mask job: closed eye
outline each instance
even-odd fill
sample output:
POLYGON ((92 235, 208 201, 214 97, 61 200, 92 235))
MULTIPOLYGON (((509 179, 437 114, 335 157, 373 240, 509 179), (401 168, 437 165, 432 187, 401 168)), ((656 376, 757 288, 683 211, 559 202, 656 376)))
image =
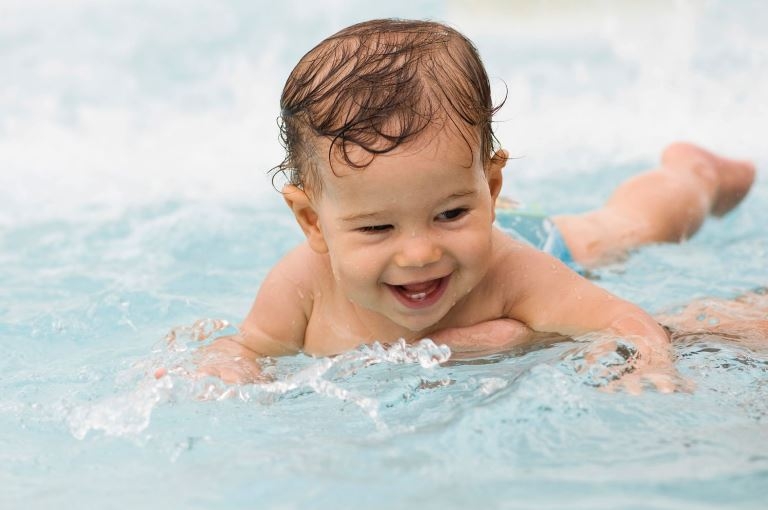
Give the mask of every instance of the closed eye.
POLYGON ((366 226, 358 228, 356 230, 363 233, 370 234, 382 233, 387 231, 391 229, 393 225, 384 224, 386 225, 378 225, 366 226))
POLYGON ((441 213, 437 215, 436 219, 439 221, 454 221, 464 216, 469 210, 468 208, 455 208, 441 213))

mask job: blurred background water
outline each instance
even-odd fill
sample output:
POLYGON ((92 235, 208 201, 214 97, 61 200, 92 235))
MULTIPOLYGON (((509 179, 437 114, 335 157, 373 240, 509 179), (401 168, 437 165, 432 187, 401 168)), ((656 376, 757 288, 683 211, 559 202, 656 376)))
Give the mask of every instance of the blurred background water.
MULTIPOLYGON (((692 394, 626 396, 598 392, 571 370, 572 343, 472 362, 434 364, 445 354, 433 346, 357 352, 333 361, 298 357, 277 361, 278 386, 237 388, 173 377, 157 382, 149 375, 160 363, 189 361, 195 321, 210 317, 237 323, 244 316, 267 269, 302 237, 265 172, 282 159, 276 124, 281 86, 295 62, 317 42, 346 25, 369 18, 389 16, 438 19, 456 27, 476 42, 493 82, 495 98, 508 98, 498 117, 497 136, 516 159, 508 164, 504 194, 555 212, 577 211, 600 204, 619 180, 655 164, 665 143, 684 138, 767 167, 768 4, 760 1, 391 1, 386 3, 327 0, 313 2, 122 0, 0 1, 0 349, 0 508, 57 508, 71 504, 104 508, 343 508, 365 504, 371 508, 765 508, 768 482, 768 352, 707 336, 676 346, 679 370, 698 384, 692 394), (163 338, 176 327, 180 351, 168 351, 163 338)), ((598 271, 598 283, 656 313, 706 295, 729 297, 768 283, 768 239, 764 226, 768 189, 761 175, 751 195, 731 216, 711 222, 688 244, 647 248, 625 262, 598 271)))

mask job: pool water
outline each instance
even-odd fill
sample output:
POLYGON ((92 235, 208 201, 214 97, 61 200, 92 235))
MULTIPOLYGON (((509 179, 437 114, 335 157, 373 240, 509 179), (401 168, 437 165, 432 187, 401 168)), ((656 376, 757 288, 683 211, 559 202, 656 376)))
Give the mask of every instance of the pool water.
MULTIPOLYGON (((766 508, 768 498, 768 343, 705 335, 687 337, 674 345, 677 369, 696 389, 667 395, 648 389, 639 396, 601 391, 576 366, 583 344, 566 342, 460 362, 434 343, 373 345, 331 359, 294 356, 269 364, 274 383, 236 387, 210 379, 193 380, 176 373, 157 381, 152 375, 159 366, 192 367, 195 348, 233 329, 247 311, 265 272, 303 237, 264 172, 282 159, 275 123, 281 86, 293 63, 321 38, 354 21, 379 16, 426 17, 451 22, 476 42, 492 77, 497 98, 509 93, 496 133, 516 158, 507 167, 504 194, 558 213, 598 206, 619 180, 654 165, 665 142, 686 138, 767 168, 768 8, 763 2, 536 2, 390 2, 386 5, 337 0, 312 3, 124 1, 40 1, 0 4, 0 223, 0 508, 551 508, 766 508)), ((762 174, 746 201, 728 217, 711 221, 686 244, 647 247, 627 260, 595 271, 596 283, 654 313, 670 312, 698 297, 729 297, 768 284, 768 235, 764 229, 768 184, 762 174)))

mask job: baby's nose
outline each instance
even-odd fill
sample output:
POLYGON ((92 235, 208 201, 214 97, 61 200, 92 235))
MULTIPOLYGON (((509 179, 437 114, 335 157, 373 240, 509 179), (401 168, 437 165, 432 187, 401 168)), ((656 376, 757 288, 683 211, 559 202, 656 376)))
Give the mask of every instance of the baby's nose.
POLYGON ((404 241, 400 249, 395 256, 395 263, 400 267, 423 267, 433 263, 439 261, 443 253, 439 245, 431 240, 428 236, 414 236, 404 241))

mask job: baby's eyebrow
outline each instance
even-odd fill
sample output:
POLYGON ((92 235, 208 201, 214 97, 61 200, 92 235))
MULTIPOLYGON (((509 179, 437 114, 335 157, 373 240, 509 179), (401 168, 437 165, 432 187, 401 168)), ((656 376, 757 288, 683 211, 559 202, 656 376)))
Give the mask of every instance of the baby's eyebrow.
POLYGON ((476 194, 476 190, 472 189, 468 189, 468 190, 459 191, 452 194, 447 197, 446 200, 452 200, 450 199, 460 198, 476 194))
POLYGON ((367 220, 373 219, 379 216, 380 213, 376 212, 369 212, 367 213, 360 213, 342 217, 340 218, 342 222, 351 223, 367 220))

